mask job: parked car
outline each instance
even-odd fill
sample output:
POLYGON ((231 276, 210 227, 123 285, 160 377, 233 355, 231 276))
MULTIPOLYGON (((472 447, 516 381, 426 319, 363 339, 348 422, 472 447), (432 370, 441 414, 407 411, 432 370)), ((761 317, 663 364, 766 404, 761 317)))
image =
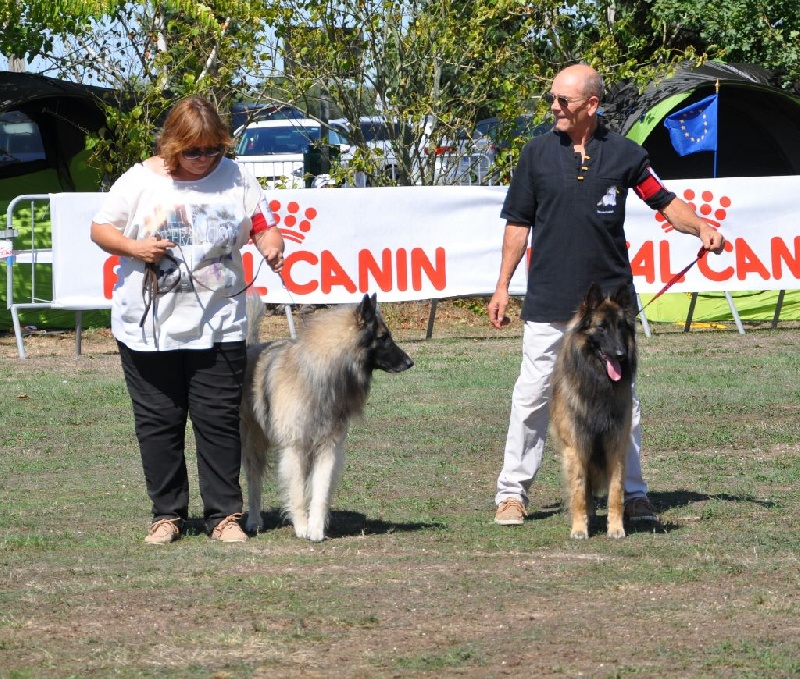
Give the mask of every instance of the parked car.
POLYGON ((246 167, 270 188, 299 188, 304 186, 304 156, 312 144, 317 144, 325 140, 328 144, 338 146, 346 144, 341 138, 335 129, 331 129, 323 136, 323 125, 316 120, 305 118, 293 119, 275 119, 258 121, 247 126, 241 134, 235 150, 235 160, 246 167))
POLYGON ((44 160, 46 156, 38 125, 26 115, 20 111, 8 111, 0 114, 0 164, 23 163, 44 160))
MULTIPOLYGON (((480 120, 476 124, 472 137, 468 143, 470 147, 469 162, 478 184, 492 184, 501 183, 508 180, 507 173, 498 168, 498 154, 509 149, 514 141, 519 140, 525 141, 548 132, 553 128, 552 122, 537 123, 531 114, 525 114, 517 117, 513 122, 505 122, 496 116, 480 120)), ((466 162, 462 158, 461 165, 466 162)))
POLYGON ((306 113, 300 109, 289 105, 269 103, 236 103, 231 106, 231 129, 234 135, 238 136, 248 124, 262 120, 289 119, 301 119, 306 118, 306 113))
POLYGON ((398 122, 391 122, 382 116, 364 116, 359 118, 359 133, 355 133, 348 120, 343 118, 330 121, 331 128, 337 132, 348 147, 341 150, 340 163, 344 168, 355 165, 359 154, 359 143, 363 140, 369 157, 363 158, 361 176, 356 180, 357 184, 370 184, 375 180, 370 178, 378 173, 398 183, 402 181, 402 164, 396 154, 396 144, 411 144, 410 130, 398 122))
POLYGON ((476 124, 473 136, 473 147, 475 151, 493 154, 500 150, 508 149, 514 140, 521 139, 527 140, 546 133, 551 130, 553 126, 552 122, 537 123, 531 114, 525 114, 517 117, 513 122, 505 122, 496 116, 480 120, 476 124))

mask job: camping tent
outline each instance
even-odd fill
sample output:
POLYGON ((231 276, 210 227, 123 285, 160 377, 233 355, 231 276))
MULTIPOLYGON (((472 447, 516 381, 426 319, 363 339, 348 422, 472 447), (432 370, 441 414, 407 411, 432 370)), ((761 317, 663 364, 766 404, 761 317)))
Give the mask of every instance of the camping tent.
MULTIPOLYGON (((100 130, 107 123, 101 99, 108 91, 100 88, 63 81, 31 73, 0 72, 0 214, 5 228, 6 211, 11 200, 19 195, 42 194, 70 191, 97 191, 99 186, 99 173, 87 166, 86 134, 100 130)), ((20 314, 23 324, 63 326, 71 324, 72 313, 27 311, 20 314)), ((14 274, 14 296, 17 301, 30 296, 30 271, 26 276, 25 267, 20 267, 19 275, 14 274)), ((11 327, 10 315, 6 310, 5 285, 1 285, 0 328, 11 327)), ((49 268, 45 265, 37 265, 37 292, 49 284, 49 268)), ((30 247, 25 231, 27 219, 20 219, 20 237, 14 242, 17 249, 30 247)), ((83 319, 88 323, 108 316, 107 312, 94 312, 83 319)), ((37 236, 37 247, 46 247, 48 243, 37 236)), ((0 268, 0 276, 5 283, 6 271, 4 263, 0 268)), ((48 239, 47 230, 41 230, 42 239, 48 239)))
MULTIPOLYGON (((671 77, 652 84, 641 93, 633 83, 623 83, 611 88, 603 105, 603 114, 610 127, 639 143, 648 151, 654 168, 663 180, 714 177, 755 177, 800 175, 800 100, 775 86, 770 72, 758 66, 708 62, 700 67, 683 66, 671 77), (673 147, 663 121, 669 114, 709 96, 716 91, 719 82, 718 112, 717 165, 715 176, 713 153, 706 152, 680 157, 673 147)), ((732 295, 741 318, 747 320, 772 320, 779 293, 754 291, 732 295)), ((666 294, 648 308, 648 319, 656 321, 680 321, 686 318, 690 295, 666 294)), ((722 293, 699 296, 693 318, 698 321, 729 320, 731 312, 722 293)), ((786 293, 781 311, 781 319, 800 319, 800 291, 786 293)))

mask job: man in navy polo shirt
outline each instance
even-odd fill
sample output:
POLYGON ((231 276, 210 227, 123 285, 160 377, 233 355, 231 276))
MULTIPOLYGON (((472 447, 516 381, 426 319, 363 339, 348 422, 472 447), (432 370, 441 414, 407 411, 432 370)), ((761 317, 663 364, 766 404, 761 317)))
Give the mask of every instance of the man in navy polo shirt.
MULTIPOLYGON (((550 378, 567 323, 574 314, 592 282, 598 283, 605 292, 613 292, 623 283, 633 284, 624 231, 625 201, 630 188, 653 209, 661 212, 677 231, 698 236, 704 248, 720 254, 725 238, 701 219, 689 205, 667 190, 650 167, 647 152, 634 142, 603 127, 596 116, 603 93, 603 79, 592 67, 580 64, 565 68, 555 76, 550 92, 545 95, 555 119, 553 132, 533 138, 523 149, 500 215, 506 220, 499 280, 488 306, 490 321, 498 329, 508 324, 509 283, 528 246, 528 236, 532 228, 532 249, 527 290, 521 315, 524 323, 522 368, 514 388, 503 466, 497 482, 495 522, 502 525, 522 525, 527 513, 529 488, 540 467, 549 421, 550 378)), ((640 463, 640 407, 634 386, 632 431, 626 466, 625 493, 625 520, 630 521, 658 521, 657 514, 649 501, 640 463)))

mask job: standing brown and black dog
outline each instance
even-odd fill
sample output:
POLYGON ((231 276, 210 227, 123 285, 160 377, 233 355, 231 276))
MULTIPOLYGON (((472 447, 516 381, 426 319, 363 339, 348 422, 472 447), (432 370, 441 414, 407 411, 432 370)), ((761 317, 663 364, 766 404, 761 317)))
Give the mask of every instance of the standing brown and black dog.
POLYGON ((592 284, 578 311, 569 323, 554 371, 551 411, 551 429, 561 456, 571 515, 571 538, 586 540, 589 536, 589 520, 594 510, 594 495, 608 491, 607 536, 620 539, 625 536, 623 521, 625 465, 631 429, 633 384, 636 370, 635 313, 627 285, 620 286, 613 295, 604 295, 596 284, 592 284))

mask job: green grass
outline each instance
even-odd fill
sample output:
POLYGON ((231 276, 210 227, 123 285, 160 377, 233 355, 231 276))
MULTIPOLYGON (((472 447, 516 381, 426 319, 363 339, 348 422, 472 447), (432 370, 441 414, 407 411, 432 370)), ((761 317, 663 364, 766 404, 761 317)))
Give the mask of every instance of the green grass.
MULTIPOLYGON (((414 677, 418 676, 791 677, 800 674, 800 520, 800 329, 749 332, 661 334, 640 341, 639 393, 643 408, 643 466, 664 530, 641 529, 616 542, 597 532, 586 542, 571 541, 561 498, 560 470, 551 449, 532 489, 531 517, 522 528, 497 527, 492 523, 494 486, 501 461, 510 395, 521 357, 519 336, 475 339, 400 340, 417 365, 401 375, 376 374, 366 416, 350 431, 347 467, 335 499, 329 540, 319 545, 297 540, 279 520, 275 486, 268 482, 264 494, 269 530, 240 546, 212 543, 197 531, 162 549, 143 544, 149 509, 133 430, 130 405, 115 354, 4 360, 0 475, 0 677, 414 677)), ((193 517, 201 516, 189 430, 193 517)))

